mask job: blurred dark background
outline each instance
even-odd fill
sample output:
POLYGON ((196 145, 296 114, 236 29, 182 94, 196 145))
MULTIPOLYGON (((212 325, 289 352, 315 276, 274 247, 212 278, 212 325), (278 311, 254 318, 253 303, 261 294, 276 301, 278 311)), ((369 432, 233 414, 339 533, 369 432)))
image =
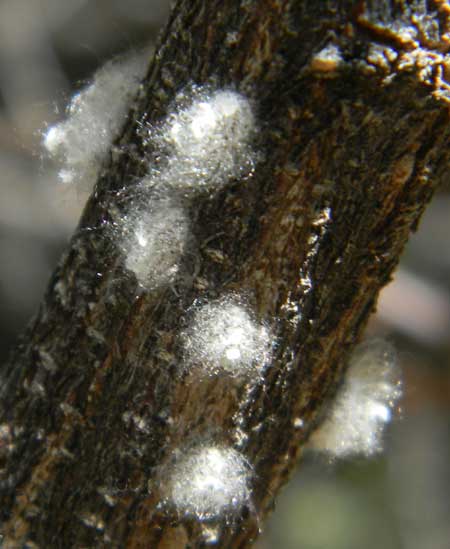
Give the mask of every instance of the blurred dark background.
MULTIPOLYGON (((348 460, 332 465, 316 455, 307 455, 301 470, 284 491, 258 545, 259 549, 450 549, 450 189, 449 185, 438 193, 429 207, 416 235, 411 238, 394 281, 384 290, 377 312, 369 326, 368 335, 386 337, 397 345, 405 382, 405 396, 401 404, 401 418, 395 419, 386 436, 386 453, 378 458, 348 460)), ((61 119, 71 94, 85 83, 96 69, 115 54, 144 46, 154 41, 169 12, 168 0, 0 0, 0 360, 4 360, 15 339, 37 307, 49 277, 77 221, 86 198, 80 190, 57 182, 55 167, 43 155, 40 143, 46 126, 61 119)))

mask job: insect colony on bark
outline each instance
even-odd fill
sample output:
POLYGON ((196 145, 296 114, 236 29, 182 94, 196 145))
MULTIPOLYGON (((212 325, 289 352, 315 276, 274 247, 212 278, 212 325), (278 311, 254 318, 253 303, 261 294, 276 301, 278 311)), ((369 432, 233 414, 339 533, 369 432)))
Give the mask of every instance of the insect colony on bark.
MULTIPOLYGON (((153 190, 148 200, 140 200, 139 191, 125 213, 118 217, 112 235, 123 257, 124 267, 135 276, 143 292, 168 285, 175 280, 190 237, 189 205, 199 194, 220 192, 229 182, 252 172, 257 156, 252 147, 252 138, 256 131, 256 122, 251 103, 240 93, 232 89, 211 90, 207 88, 191 87, 178 94, 172 110, 163 122, 148 131, 148 138, 166 159, 161 168, 149 165, 147 173, 137 185, 138 191, 153 190)), ((124 61, 109 63, 97 73, 92 84, 74 97, 68 109, 68 118, 47 130, 43 141, 48 153, 60 164, 59 177, 63 182, 75 182, 84 186, 93 187, 109 148, 125 121, 129 102, 137 90, 144 68, 143 57, 134 57, 124 61)), ((382 432, 400 395, 399 378, 392 349, 381 341, 358 348, 353 357, 346 377, 325 420, 311 437, 311 447, 337 457, 358 453, 369 455, 381 450, 382 432)), ((270 362, 274 337, 265 321, 260 321, 243 296, 229 292, 217 299, 193 303, 190 325, 180 330, 179 338, 184 352, 183 370, 189 369, 199 376, 230 376, 237 378, 258 380, 270 362)), ((234 447, 205 441, 193 446, 186 454, 174 460, 166 473, 165 504, 176 508, 180 513, 209 519, 238 512, 251 501, 252 471, 246 457, 234 447)), ((303 418, 295 418, 295 427, 302 428, 303 418)))

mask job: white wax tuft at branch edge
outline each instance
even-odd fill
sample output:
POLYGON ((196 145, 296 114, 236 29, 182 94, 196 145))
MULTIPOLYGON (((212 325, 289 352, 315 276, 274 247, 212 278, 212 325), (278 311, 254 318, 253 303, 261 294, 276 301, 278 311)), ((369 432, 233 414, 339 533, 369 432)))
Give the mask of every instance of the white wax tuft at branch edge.
POLYGON ((92 83, 74 96, 68 107, 66 119, 48 129, 44 136, 43 144, 52 158, 59 163, 59 179, 64 183, 78 183, 83 190, 91 190, 95 183, 105 156, 115 138, 125 122, 131 99, 137 91, 140 80, 143 76, 148 59, 146 55, 141 54, 115 59, 105 64, 94 76, 92 83))
POLYGON ((376 339, 362 344, 356 348, 351 358, 344 382, 338 393, 326 419, 313 434, 310 440, 310 447, 336 457, 344 457, 354 454, 361 454, 369 456, 382 451, 382 440, 384 428, 391 419, 393 410, 401 394, 400 372, 396 362, 396 356, 393 347, 385 341, 376 339))

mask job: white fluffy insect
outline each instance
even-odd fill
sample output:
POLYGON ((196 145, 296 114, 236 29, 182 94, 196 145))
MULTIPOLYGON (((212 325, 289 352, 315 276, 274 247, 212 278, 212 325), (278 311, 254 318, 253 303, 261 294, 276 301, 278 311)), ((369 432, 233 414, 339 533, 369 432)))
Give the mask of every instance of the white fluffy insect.
POLYGON ((272 339, 268 328, 263 324, 257 321, 249 311, 248 307, 235 295, 226 295, 221 298, 202 305, 194 312, 190 325, 182 334, 182 340, 187 366, 200 369, 208 375, 214 375, 226 372, 234 376, 248 376, 260 372, 266 366, 270 356, 272 345, 272 339))
POLYGON ((191 102, 188 108, 175 108, 158 130, 153 132, 153 136, 162 148, 168 150, 167 165, 165 169, 154 175, 150 171, 148 183, 166 185, 186 191, 220 188, 233 178, 247 175, 252 171, 255 161, 251 140, 255 132, 255 121, 250 102, 241 94, 235 91, 226 89, 208 93, 197 89, 190 95, 186 92, 177 99, 179 103, 191 102))
POLYGON ((60 166, 58 175, 62 183, 76 183, 81 185, 82 190, 90 190, 94 186, 106 153, 125 122, 132 96, 136 93, 141 79, 144 75, 147 59, 145 55, 141 54, 116 59, 107 63, 94 75, 92 83, 74 96, 67 107, 67 119, 47 129, 42 143, 50 155, 60 166))
POLYGON ((310 445, 314 449, 327 452, 330 456, 341 457, 357 454, 369 456, 382 451, 382 437, 385 426, 390 422, 393 410, 402 393, 401 388, 400 374, 393 347, 385 341, 376 339, 362 344, 357 347, 351 358, 344 382, 338 393, 327 418, 311 438, 310 445))
POLYGON ((131 207, 129 214, 120 221, 118 227, 118 239, 125 258, 125 267, 134 274, 143 289, 150 290, 171 283, 174 279, 179 270, 180 260, 185 250, 189 234, 189 224, 187 216, 183 207, 168 199, 158 199, 152 201, 148 204, 131 207))
POLYGON ((250 502, 251 493, 250 484, 251 472, 246 459, 238 452, 230 447, 210 445, 190 450, 175 463, 169 473, 169 479, 163 490, 167 493, 167 502, 174 506, 180 514, 210 519, 217 518, 224 515, 230 515, 238 513, 242 507, 250 502))

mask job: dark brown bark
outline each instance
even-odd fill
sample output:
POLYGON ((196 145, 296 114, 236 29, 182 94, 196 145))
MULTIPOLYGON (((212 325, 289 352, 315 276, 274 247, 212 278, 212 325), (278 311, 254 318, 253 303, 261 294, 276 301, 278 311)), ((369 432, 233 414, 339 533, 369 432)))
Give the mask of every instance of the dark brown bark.
POLYGON ((447 172, 449 87, 447 83, 450 5, 445 0, 415 1, 180 0, 176 5, 128 121, 67 250, 53 276, 40 311, 2 372, 2 401, 0 431, 0 513, 4 547, 202 547, 205 543, 205 527, 217 529, 220 547, 244 547, 253 540, 281 485, 287 480, 340 379, 347 356, 373 310, 379 290, 388 281, 411 230, 415 229, 424 207, 447 172), (254 144, 262 156, 252 178, 233 182, 215 196, 199 196, 189 207, 194 239, 179 276, 171 288, 139 293, 135 279, 125 270, 121 253, 103 228, 114 210, 126 208, 129 194, 154 153, 140 128, 164 118, 177 90, 193 83, 219 88, 232 85, 252 100, 260 129, 254 144), (217 377, 198 379, 194 373, 181 373, 178 337, 188 307, 198 298, 215 298, 231 291, 244 293, 259 317, 270 324, 278 339, 274 359, 252 391, 246 383, 217 377), (235 445, 239 433, 244 442, 239 446, 253 468, 252 504, 231 520, 204 521, 182 516, 160 505, 165 468, 175 449, 206 439, 235 445), (143 421, 144 431, 134 421, 124 422, 124 414, 143 421), (304 428, 296 428, 293 419, 303 418, 304 428), (336 49, 328 57, 322 52, 332 44, 336 49))

